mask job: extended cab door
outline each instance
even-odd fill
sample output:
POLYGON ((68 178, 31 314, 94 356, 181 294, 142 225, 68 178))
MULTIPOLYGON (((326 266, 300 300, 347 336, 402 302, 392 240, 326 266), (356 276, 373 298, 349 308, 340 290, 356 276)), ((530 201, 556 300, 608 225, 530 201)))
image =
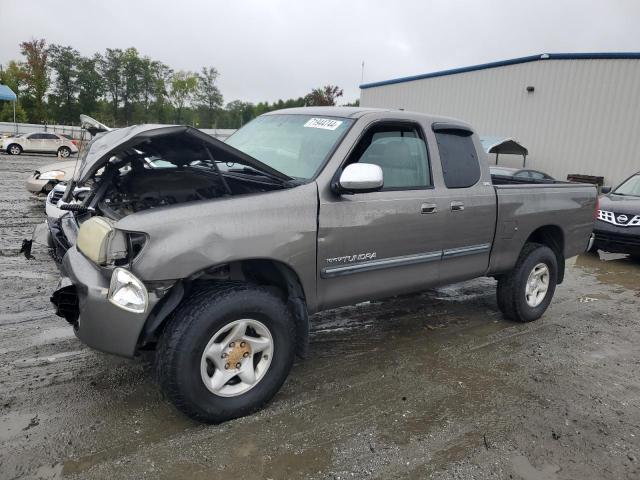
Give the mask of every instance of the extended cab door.
POLYGON ((340 195, 333 193, 320 198, 318 240, 318 289, 319 305, 326 308, 422 289, 438 283, 443 229, 443 218, 439 211, 444 205, 434 184, 426 140, 422 126, 410 121, 378 121, 365 129, 344 163, 335 174, 336 181, 344 166, 355 162, 375 164, 383 168, 384 186, 382 190, 370 193, 340 195))
POLYGON ((496 221, 496 193, 491 181, 488 165, 476 137, 470 129, 455 124, 435 123, 433 128, 436 138, 445 187, 443 193, 446 200, 446 207, 443 212, 444 228, 443 258, 440 279, 443 284, 469 279, 484 275, 488 268, 496 221))

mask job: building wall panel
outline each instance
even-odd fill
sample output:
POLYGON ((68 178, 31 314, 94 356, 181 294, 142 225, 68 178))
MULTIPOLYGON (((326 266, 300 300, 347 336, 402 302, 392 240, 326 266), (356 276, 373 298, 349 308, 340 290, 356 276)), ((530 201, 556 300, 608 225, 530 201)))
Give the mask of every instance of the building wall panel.
MULTIPOLYGON (((573 60, 543 60, 361 89, 361 105, 365 107, 399 108, 460 118, 474 125, 479 135, 513 136, 529 149, 528 166, 548 172, 557 178, 564 179, 570 173, 604 176, 608 184, 615 184, 640 169, 640 59, 577 59, 573 60), (536 90, 530 94, 526 90, 526 86, 533 86, 536 90)), ((518 166, 519 159, 503 157, 499 163, 518 166)))

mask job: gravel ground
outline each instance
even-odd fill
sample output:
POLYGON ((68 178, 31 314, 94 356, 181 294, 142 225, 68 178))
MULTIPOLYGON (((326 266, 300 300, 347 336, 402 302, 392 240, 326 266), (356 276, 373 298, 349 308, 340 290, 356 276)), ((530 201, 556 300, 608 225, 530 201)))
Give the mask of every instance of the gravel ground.
POLYGON ((84 348, 64 320, 53 315, 48 298, 57 281, 57 269, 45 250, 35 246, 31 261, 19 255, 20 243, 44 217, 43 200, 32 197, 23 189, 23 180, 38 166, 55 161, 50 157, 0 155, 0 288, 4 294, 0 303, 0 478, 167 478, 211 479, 216 478, 412 478, 457 479, 508 478, 530 480, 579 479, 640 479, 640 266, 623 256, 584 255, 569 261, 567 275, 545 317, 531 324, 516 324, 503 320, 495 303, 495 281, 486 278, 420 294, 334 310, 314 317, 309 359, 296 365, 282 390, 263 412, 217 426, 198 425, 185 418, 161 397, 147 363, 119 359, 84 348))

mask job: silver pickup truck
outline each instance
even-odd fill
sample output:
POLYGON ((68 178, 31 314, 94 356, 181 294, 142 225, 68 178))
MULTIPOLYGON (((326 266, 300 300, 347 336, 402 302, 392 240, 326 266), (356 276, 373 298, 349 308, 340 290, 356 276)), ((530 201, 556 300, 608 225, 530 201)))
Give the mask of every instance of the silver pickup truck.
POLYGON ((68 211, 51 231, 66 240, 60 284, 52 298, 58 313, 72 324, 80 340, 93 348, 128 357, 154 349, 157 376, 164 392, 180 410, 199 421, 218 422, 251 413, 269 401, 284 383, 296 355, 306 355, 310 314, 339 306, 421 290, 483 276, 496 277, 498 307, 508 319, 523 322, 535 320, 545 312, 564 273, 565 259, 585 251, 593 227, 597 193, 593 186, 568 183, 497 185, 492 182, 484 152, 472 127, 457 120, 401 111, 338 107, 290 109, 264 114, 222 143, 190 127, 139 125, 104 133, 92 141, 65 192, 60 208, 68 211), (75 199, 74 191, 85 192, 75 199))

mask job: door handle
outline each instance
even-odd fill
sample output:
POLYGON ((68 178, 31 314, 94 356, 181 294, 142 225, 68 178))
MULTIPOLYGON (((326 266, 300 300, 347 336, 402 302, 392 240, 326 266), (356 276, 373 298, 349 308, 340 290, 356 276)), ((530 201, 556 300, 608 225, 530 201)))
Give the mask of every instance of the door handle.
POLYGON ((454 201, 450 203, 451 211, 463 211, 464 209, 464 203, 459 201, 454 201))
POLYGON ((421 213, 424 214, 432 214, 437 213, 437 205, 432 203, 423 203, 421 206, 421 213))

